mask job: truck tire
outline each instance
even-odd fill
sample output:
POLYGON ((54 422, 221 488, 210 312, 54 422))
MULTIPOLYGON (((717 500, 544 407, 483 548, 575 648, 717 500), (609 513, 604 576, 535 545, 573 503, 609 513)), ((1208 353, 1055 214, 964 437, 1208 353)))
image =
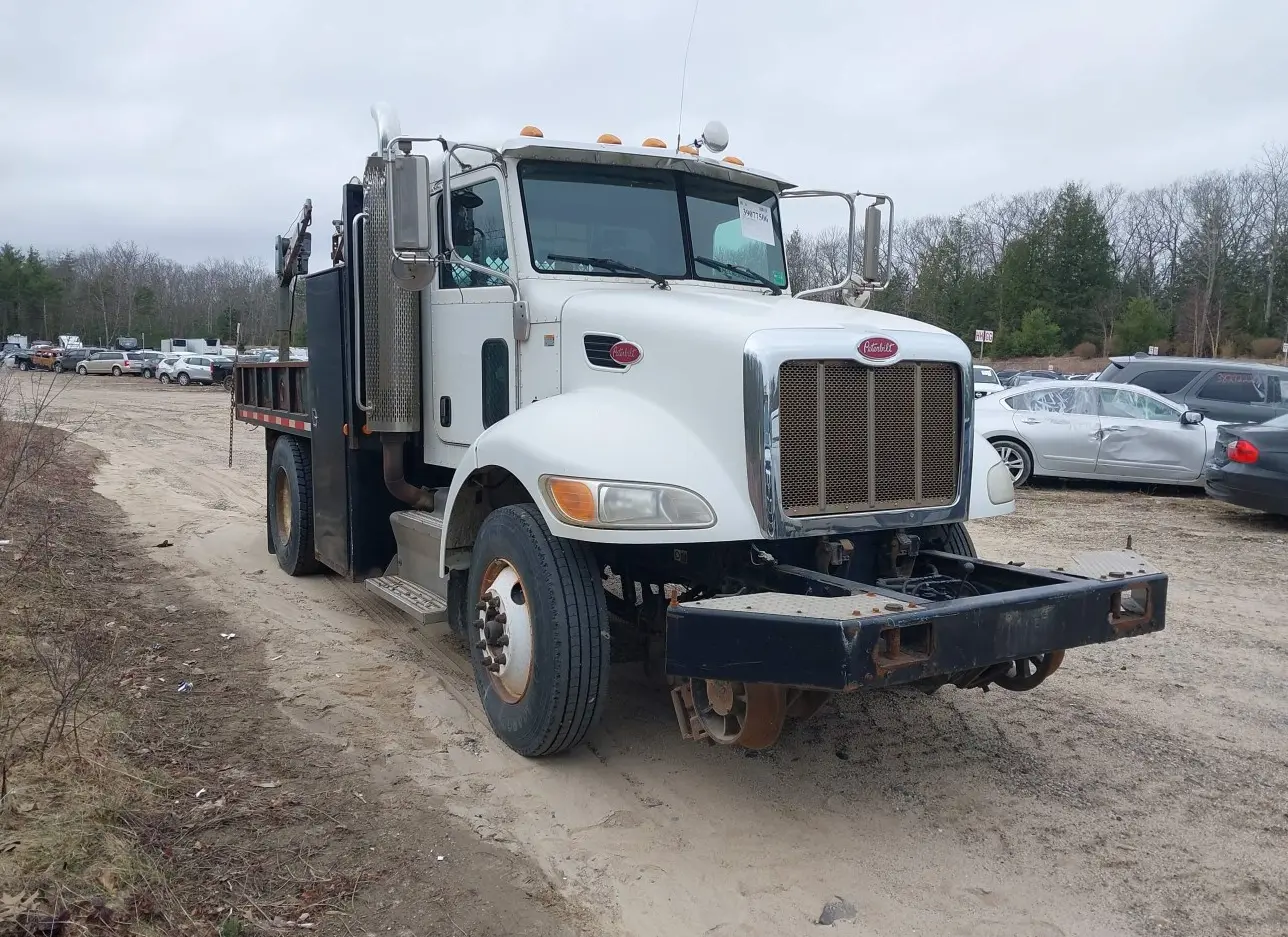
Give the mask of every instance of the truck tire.
POLYGON ((584 544, 552 536, 539 510, 533 504, 517 504, 499 508, 485 519, 472 552, 468 591, 468 641, 480 699, 494 733, 514 751, 528 757, 551 755, 581 744, 597 722, 607 698, 610 656, 608 615, 601 579, 590 549, 584 544), (491 600, 494 608, 477 608, 491 600), (504 620, 493 616, 503 610, 504 620))
POLYGON ((269 471, 267 518, 271 542, 280 567, 291 576, 307 575, 318 571, 320 565, 314 553, 314 521, 312 511, 311 454, 309 447, 297 437, 282 434, 275 443, 269 471))
POLYGON ((965 525, 961 523, 955 523, 938 527, 938 533, 930 538, 934 547, 956 555, 977 558, 979 554, 965 525))

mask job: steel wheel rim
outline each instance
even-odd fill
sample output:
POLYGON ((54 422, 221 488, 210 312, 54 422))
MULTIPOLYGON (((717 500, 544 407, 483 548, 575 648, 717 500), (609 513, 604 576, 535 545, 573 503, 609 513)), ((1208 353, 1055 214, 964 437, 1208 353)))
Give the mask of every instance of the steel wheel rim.
POLYGON ((517 570, 505 559, 497 558, 490 563, 483 573, 476 610, 475 641, 493 689, 501 699, 510 704, 518 703, 525 696, 531 682, 534 651, 534 640, 529 601, 524 584, 517 570))
POLYGON ((279 471, 276 476, 274 484, 274 498, 276 506, 278 523, 279 541, 284 543, 289 541, 293 524, 292 503, 285 471, 279 471))
POLYGON ((1023 475, 1025 466, 1023 454, 1015 447, 1008 444, 995 445, 995 449, 1012 478, 1013 482, 1018 481, 1023 475))
POLYGON ((694 679, 690 682, 694 709, 708 734, 718 743, 739 745, 751 749, 763 749, 773 744, 781 733, 787 710, 786 688, 773 685, 714 680, 694 679))

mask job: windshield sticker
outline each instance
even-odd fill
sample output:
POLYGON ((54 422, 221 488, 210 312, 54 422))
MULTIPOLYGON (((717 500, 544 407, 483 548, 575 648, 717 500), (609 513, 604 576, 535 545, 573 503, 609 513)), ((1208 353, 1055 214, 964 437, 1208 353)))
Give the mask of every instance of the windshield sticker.
POLYGON ((739 197, 738 202, 741 224, 741 232, 744 238, 766 244, 775 245, 776 241, 771 212, 767 206, 763 206, 749 200, 739 197))
POLYGON ((782 287, 786 285, 786 276, 784 272, 780 271, 773 271, 771 278, 775 285, 782 287))

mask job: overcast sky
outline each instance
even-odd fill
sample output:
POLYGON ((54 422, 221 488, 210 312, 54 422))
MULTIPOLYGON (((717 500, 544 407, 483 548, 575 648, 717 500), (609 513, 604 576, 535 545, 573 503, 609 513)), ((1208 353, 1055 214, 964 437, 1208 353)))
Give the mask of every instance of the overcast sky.
MULTIPOLYGON (((353 0, 286 4, 261 0, 0 1, 0 239, 54 250, 128 239, 184 262, 216 256, 271 258, 272 240, 311 196, 323 241, 338 210, 340 186, 360 170, 374 140, 370 103, 384 99, 397 108, 405 132, 493 143, 534 122, 552 139, 592 140, 606 130, 633 144, 652 134, 674 141, 691 0, 654 0, 653 4, 547 0, 381 4, 377 16, 353 0)), ((1210 169, 1244 167, 1270 142, 1288 143, 1288 8, 1286 0, 903 0, 897 3, 745 0, 700 0, 689 65, 683 131, 691 139, 711 117, 725 121, 732 141, 728 152, 802 185, 888 191, 904 216, 953 211, 983 197, 1077 180, 1142 187, 1210 169)), ((798 209, 786 219, 824 225, 835 218, 798 209)))

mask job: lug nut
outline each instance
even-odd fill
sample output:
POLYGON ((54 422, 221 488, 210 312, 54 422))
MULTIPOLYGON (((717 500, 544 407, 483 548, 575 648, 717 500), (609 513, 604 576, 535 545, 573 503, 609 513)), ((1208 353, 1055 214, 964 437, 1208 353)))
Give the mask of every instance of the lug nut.
POLYGON ((509 645, 510 641, 508 635, 503 634, 494 642, 496 646, 504 647, 509 645))
POLYGON ((508 621, 507 616, 505 612, 498 612, 495 617, 496 622, 501 625, 505 625, 508 621))
POLYGON ((488 646, 486 640, 480 640, 475 644, 475 648, 479 650, 485 650, 488 646))
POLYGON ((489 671, 495 673, 499 671, 501 665, 493 661, 489 661, 485 664, 485 668, 489 671))
POLYGON ((504 652, 494 654, 492 660, 498 667, 507 663, 507 658, 504 652))
POLYGON ((485 611, 488 607, 488 602, 485 600, 480 600, 476 606, 476 611, 485 611))

